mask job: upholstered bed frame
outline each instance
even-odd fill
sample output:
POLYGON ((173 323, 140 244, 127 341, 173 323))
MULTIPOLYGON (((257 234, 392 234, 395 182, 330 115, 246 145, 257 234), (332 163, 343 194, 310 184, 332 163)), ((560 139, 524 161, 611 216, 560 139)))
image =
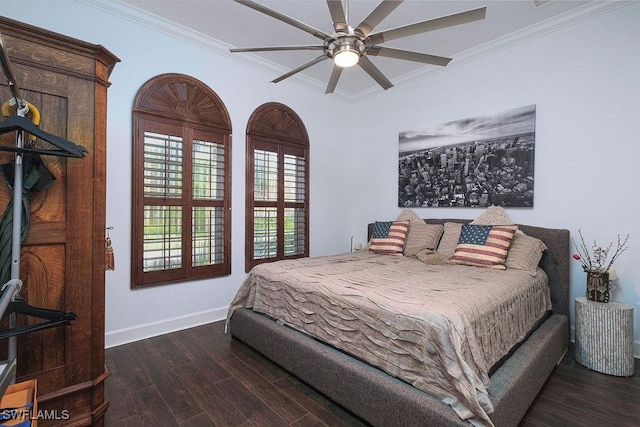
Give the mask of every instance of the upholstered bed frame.
MULTIPOLYGON (((378 426, 459 426, 470 425, 459 418, 450 406, 401 381, 334 348, 250 310, 243 308, 235 311, 229 323, 229 329, 232 335, 255 349, 323 394, 371 424, 378 426)), ((520 230, 543 241, 548 248, 539 263, 548 275, 554 313, 518 347, 492 375, 489 392, 495 411, 489 416, 496 426, 517 426, 548 377, 567 350, 569 339, 569 280, 570 236, 568 230, 519 225, 520 230)), ((461 219, 428 219, 426 223, 469 222, 461 219)), ((369 224, 369 236, 373 227, 369 224)))

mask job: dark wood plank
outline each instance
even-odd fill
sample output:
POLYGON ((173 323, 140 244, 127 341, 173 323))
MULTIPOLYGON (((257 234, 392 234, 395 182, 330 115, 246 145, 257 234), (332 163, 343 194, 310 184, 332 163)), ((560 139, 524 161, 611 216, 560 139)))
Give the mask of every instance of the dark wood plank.
POLYGON ((136 412, 140 418, 140 426, 163 426, 167 427, 179 425, 173 416, 171 410, 165 402, 155 385, 150 386, 131 393, 131 396, 136 409, 136 412))
POLYGON ((568 368, 560 366, 555 371, 553 377, 548 380, 548 383, 555 384, 570 392, 592 396, 596 396, 602 399, 611 398, 618 400, 623 400, 636 405, 640 407, 640 390, 632 384, 633 378, 625 378, 625 381, 620 382, 618 377, 614 377, 592 371, 578 365, 572 368, 568 368))
MULTIPOLYGON (((621 427, 625 426, 636 427, 640 424, 640 419, 629 419, 629 410, 634 414, 634 410, 631 409, 631 405, 627 405, 623 402, 619 402, 615 399, 609 398, 598 398, 594 397, 588 393, 569 393, 563 402, 565 408, 568 407, 575 408, 582 413, 585 418, 589 420, 593 420, 602 419, 605 424, 613 425, 621 427)), ((635 411, 640 411, 640 408, 635 408, 635 411)))
POLYGON ((188 419, 181 423, 181 427, 191 427, 195 426, 202 427, 206 427, 210 426, 215 427, 216 425, 206 414, 202 413, 194 417, 188 419))
POLYGON ((150 340, 149 341, 158 352, 164 365, 165 365, 169 368, 174 368, 189 362, 189 361, 184 355, 180 347, 175 343, 181 335, 167 334, 161 336, 155 337, 150 340))
POLYGON ((203 376, 201 371, 193 364, 185 364, 176 369, 175 373, 183 383, 183 387, 189 390, 191 394, 195 397, 199 405, 217 425, 241 425, 246 422, 248 417, 236 408, 225 393, 219 390, 213 383, 209 381, 203 376))
MULTIPOLYGON (((126 380, 128 391, 135 391, 153 384, 144 369, 144 363, 138 356, 138 352, 144 346, 140 345, 135 346, 129 345, 124 345, 109 349, 109 356, 117 368, 117 377, 121 378, 126 380)), ((155 363, 161 363, 161 360, 153 359, 155 363)))
POLYGON ((291 426, 296 427, 324 427, 327 425, 312 414, 307 414, 302 418, 291 424, 291 426))
POLYGON ((548 399, 558 402, 562 402, 566 396, 567 392, 566 384, 565 383, 549 380, 543 386, 540 393, 544 395, 548 399))
POLYGON ((145 369, 151 379, 162 397, 170 406, 172 414, 176 421, 181 423, 192 417, 196 414, 201 414, 203 410, 198 403, 196 398, 192 394, 189 389, 174 372, 173 370, 168 368, 161 364, 146 364, 145 369))
POLYGON ((289 423, 294 422, 305 416, 308 412, 289 396, 260 375, 260 373, 239 359, 233 359, 223 363, 225 368, 246 388, 264 402, 283 419, 289 423))
POLYGON ((551 427, 570 427, 587 426, 591 424, 584 424, 585 421, 580 414, 571 413, 571 411, 564 411, 563 405, 557 402, 551 401, 543 396, 539 396, 530 408, 520 425, 533 425, 551 427))
POLYGON ((237 380, 232 378, 221 382, 216 385, 228 398, 233 404, 237 408, 242 412, 253 425, 264 427, 280 427, 287 424, 282 418, 254 394, 237 380))
POLYGON ((256 351, 235 339, 231 339, 232 343, 233 343, 232 350, 235 356, 251 366, 259 366, 261 374, 263 377, 270 381, 274 381, 287 375, 286 371, 256 351))
MULTIPOLYGON (((111 375, 106 383, 106 394, 112 405, 106 415, 107 426, 149 425, 162 417, 160 425, 203 426, 216 425, 249 426, 301 426, 364 427, 366 423, 319 393, 244 344, 224 333, 224 321, 210 324, 106 350, 106 363, 111 375), (140 405, 161 406, 154 414, 139 411, 140 405)), ((632 377, 616 377, 594 372, 576 363, 572 347, 553 373, 521 422, 521 427, 618 426, 635 426, 640 418, 640 366, 636 359, 636 374, 632 377)))
POLYGON ((313 415, 329 426, 336 427, 361 426, 367 425, 358 418, 345 410, 340 406, 329 400, 301 381, 293 376, 289 375, 276 381, 275 384, 284 392, 293 398, 313 415))
POLYGON ((138 427, 142 425, 142 421, 137 414, 115 422, 110 419, 108 415, 105 418, 105 425, 112 427, 138 427))
MULTIPOLYGON (((230 342, 229 337, 224 336, 224 328, 208 328, 203 326, 189 329, 189 333, 184 334, 176 333, 176 344, 187 358, 193 362, 202 372, 204 376, 214 383, 230 378, 231 374, 219 363, 235 358, 230 349, 230 342)), ((215 325, 223 323, 219 322, 215 325)))
POLYGON ((105 394, 111 398, 111 407, 117 408, 117 410, 106 411, 105 422, 109 425, 115 425, 116 422, 121 422, 135 413, 135 408, 129 394, 131 387, 127 377, 116 369, 114 369, 115 365, 110 356, 106 361, 107 368, 112 374, 108 381, 105 382, 105 394))

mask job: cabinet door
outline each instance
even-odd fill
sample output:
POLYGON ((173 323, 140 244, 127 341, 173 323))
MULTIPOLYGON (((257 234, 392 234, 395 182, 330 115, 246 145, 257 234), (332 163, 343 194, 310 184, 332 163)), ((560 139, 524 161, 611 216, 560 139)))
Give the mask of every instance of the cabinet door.
MULTIPOLYGON (((21 250, 20 279, 24 282, 20 294, 33 306, 70 311, 65 297, 67 280, 65 268, 65 260, 67 220, 67 163, 85 160, 67 159, 51 156, 42 156, 41 159, 55 178, 51 187, 41 191, 29 192, 29 203, 30 209, 28 233, 21 250)), ((18 378, 42 372, 47 372, 40 380, 39 388, 44 392, 57 388, 64 383, 65 351, 66 328, 56 328, 22 335, 18 337, 18 378)), ((23 89, 20 95, 36 107, 42 116, 40 127, 48 132, 58 135, 64 135, 67 130, 57 117, 66 117, 65 98, 51 93, 41 93, 23 89)), ((11 212, 5 213, 5 207, 14 193, 8 185, 0 185, 0 210, 7 215, 13 216, 11 212)), ((43 322, 42 319, 21 315, 17 315, 18 326, 43 322)), ((15 145, 15 131, 0 136, 0 144, 7 146, 15 145)), ((0 165, 13 163, 15 158, 13 153, 2 151, 0 155, 0 165)), ((1 86, 0 97, 4 102, 11 97, 10 92, 6 86, 1 86)), ((25 173, 32 169, 26 154, 24 161, 25 173)), ((2 176, 2 181, 7 184, 13 181, 13 177, 2 176)), ((37 140, 32 142, 36 147, 43 144, 37 140)), ((20 75, 20 66, 16 66, 15 74, 20 75)))
MULTIPOLYGON (((38 403, 44 410, 69 410, 74 424, 87 425, 99 421, 108 404, 104 402, 103 381, 106 377, 104 365, 104 247, 106 184, 106 99, 109 73, 118 59, 103 48, 0 17, 0 28, 21 96, 37 108, 41 117, 39 128, 83 146, 89 151, 84 159, 49 156, 40 156, 55 178, 51 187, 34 193, 30 199, 30 221, 28 233, 21 247, 20 279, 24 282, 20 293, 31 305, 77 313, 77 318, 71 325, 24 334, 18 337, 17 380, 38 379, 38 403)), ((12 190, 6 185, 0 185, 0 215, 12 196, 12 190)), ((0 135, 0 145, 15 145, 15 132, 0 135)), ((0 83, 0 104, 13 97, 6 84, 0 83)), ((0 151, 0 164, 11 162, 16 156, 12 153, 0 151)), ((41 322, 36 318, 18 315, 18 325, 41 322)), ((0 346, 6 348, 6 342, 0 342, 0 346)), ((36 139, 35 145, 44 144, 36 139)))

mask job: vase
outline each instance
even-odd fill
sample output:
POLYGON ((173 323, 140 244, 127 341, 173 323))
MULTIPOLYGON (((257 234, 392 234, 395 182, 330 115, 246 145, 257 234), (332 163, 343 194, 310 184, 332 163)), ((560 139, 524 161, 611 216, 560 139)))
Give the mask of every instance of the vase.
POLYGON ((589 271, 587 274, 587 279, 586 296, 588 300, 604 303, 609 302, 609 293, 610 289, 609 282, 609 272, 595 272, 589 271))

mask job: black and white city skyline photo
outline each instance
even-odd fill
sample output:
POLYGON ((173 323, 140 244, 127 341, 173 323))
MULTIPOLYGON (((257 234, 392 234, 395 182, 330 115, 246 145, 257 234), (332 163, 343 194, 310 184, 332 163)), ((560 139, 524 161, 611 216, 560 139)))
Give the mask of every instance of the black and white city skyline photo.
POLYGON ((506 207, 533 207, 534 195, 535 116, 536 106, 530 105, 490 115, 452 121, 421 130, 404 131, 399 133, 399 166, 398 207, 487 207, 492 205, 506 207))

